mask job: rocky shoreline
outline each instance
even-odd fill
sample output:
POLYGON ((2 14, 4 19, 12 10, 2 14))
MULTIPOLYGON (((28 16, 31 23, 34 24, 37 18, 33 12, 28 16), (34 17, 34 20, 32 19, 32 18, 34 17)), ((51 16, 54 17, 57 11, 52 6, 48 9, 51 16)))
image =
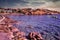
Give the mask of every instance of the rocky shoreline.
POLYGON ((20 8, 15 9, 9 8, 0 8, 0 14, 5 15, 11 15, 9 14, 16 15, 49 15, 56 14, 60 14, 60 12, 53 10, 43 9, 39 9, 38 7, 38 9, 26 8, 18 9, 20 8))
POLYGON ((17 23, 18 23, 18 22, 9 18, 5 16, 0 15, 0 34, 5 35, 5 37, 3 36, 2 35, 3 38, 0 38, 2 40, 43 40, 43 38, 41 34, 36 32, 31 32, 26 36, 24 32, 22 32, 17 28, 14 26, 12 25, 17 23), (2 39, 4 38, 6 37, 6 38, 7 39, 2 39))

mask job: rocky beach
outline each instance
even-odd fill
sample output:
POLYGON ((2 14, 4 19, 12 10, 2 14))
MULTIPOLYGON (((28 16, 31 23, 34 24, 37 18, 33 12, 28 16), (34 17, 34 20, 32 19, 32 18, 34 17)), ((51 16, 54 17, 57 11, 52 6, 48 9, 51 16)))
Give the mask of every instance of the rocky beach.
POLYGON ((60 12, 56 11, 49 10, 45 9, 32 9, 28 8, 20 9, 12 9, 6 8, 8 9, 2 8, 0 8, 0 40, 60 40, 60 12))
POLYGON ((60 40, 60 0, 0 0, 0 40, 60 40))
POLYGON ((0 40, 43 40, 42 36, 41 35, 41 34, 34 32, 29 33, 27 36, 26 36, 24 32, 21 31, 17 28, 12 25, 17 23, 18 23, 18 22, 11 19, 7 17, 0 15, 0 40))

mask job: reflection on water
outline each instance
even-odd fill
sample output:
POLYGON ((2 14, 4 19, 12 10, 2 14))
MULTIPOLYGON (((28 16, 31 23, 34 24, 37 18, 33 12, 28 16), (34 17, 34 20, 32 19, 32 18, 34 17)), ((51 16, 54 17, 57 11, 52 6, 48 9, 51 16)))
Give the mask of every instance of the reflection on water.
POLYGON ((10 16, 12 15, 8 16, 13 19, 21 22, 19 25, 15 25, 16 27, 20 29, 20 31, 24 31, 27 35, 30 31, 31 33, 33 31, 41 33, 42 35, 45 39, 46 40, 60 40, 59 36, 60 38, 60 15, 58 14, 56 15, 39 15, 41 16, 36 15, 32 16, 34 15, 30 15, 18 16, 10 16))

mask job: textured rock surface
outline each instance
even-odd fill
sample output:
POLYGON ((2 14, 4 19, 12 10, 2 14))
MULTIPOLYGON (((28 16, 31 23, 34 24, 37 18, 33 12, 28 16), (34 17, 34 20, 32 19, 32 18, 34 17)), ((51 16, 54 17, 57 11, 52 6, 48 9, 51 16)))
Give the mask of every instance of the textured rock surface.
POLYGON ((41 34, 35 32, 31 32, 30 34, 29 32, 28 39, 31 40, 43 40, 42 36, 41 35, 41 34))
POLYGON ((10 40, 7 35, 7 33, 1 33, 0 31, 0 40, 10 40))

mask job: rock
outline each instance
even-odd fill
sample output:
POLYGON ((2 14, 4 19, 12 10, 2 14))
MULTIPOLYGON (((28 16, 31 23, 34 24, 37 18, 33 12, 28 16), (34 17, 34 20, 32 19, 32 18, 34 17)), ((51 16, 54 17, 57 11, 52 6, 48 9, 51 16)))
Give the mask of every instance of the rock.
POLYGON ((20 40, 29 40, 24 37, 17 39, 20 40))
MULTIPOLYGON (((2 38, 1 40, 43 40, 43 39, 42 37, 41 34, 37 33, 37 32, 32 32, 28 34, 28 36, 26 37, 25 33, 24 32, 19 31, 19 29, 16 28, 16 27, 14 27, 12 23, 17 23, 17 21, 15 21, 7 17, 5 17, 5 19, 0 22, 4 22, 5 24, 0 24, 0 38, 2 38), (6 33, 6 37, 8 37, 5 39, 5 34, 4 33, 6 33), (1 34, 3 34, 2 36, 4 37, 1 37, 1 34), (28 38, 27 38, 28 37, 28 38), (4 38, 4 39, 3 39, 4 38), (8 38, 8 39, 7 39, 8 38)), ((29 28, 32 28, 30 25, 29 28)))
POLYGON ((4 33, 0 32, 0 40, 10 40, 7 35, 7 33, 4 33))
POLYGON ((43 40, 42 36, 41 35, 41 34, 35 32, 31 32, 30 34, 29 32, 28 39, 31 40, 43 40))

